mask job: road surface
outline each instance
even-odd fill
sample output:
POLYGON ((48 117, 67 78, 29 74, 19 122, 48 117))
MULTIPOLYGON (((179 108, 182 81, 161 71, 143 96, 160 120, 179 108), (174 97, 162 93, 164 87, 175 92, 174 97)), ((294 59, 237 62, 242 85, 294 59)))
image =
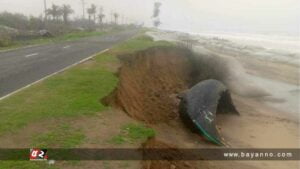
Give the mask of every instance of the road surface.
POLYGON ((123 42, 137 33, 136 29, 131 31, 127 31, 115 33, 108 35, 90 37, 74 41, 60 42, 59 43, 43 45, 13 50, 12 51, 0 52, 0 98, 5 96, 42 78, 52 74, 78 62, 90 56, 108 48, 110 48, 118 43, 123 42))

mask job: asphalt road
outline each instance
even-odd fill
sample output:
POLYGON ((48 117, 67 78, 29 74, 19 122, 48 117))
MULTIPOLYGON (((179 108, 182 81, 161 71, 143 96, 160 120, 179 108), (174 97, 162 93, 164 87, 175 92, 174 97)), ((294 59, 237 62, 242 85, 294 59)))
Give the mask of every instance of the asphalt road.
POLYGON ((110 48, 118 43, 123 42, 137 33, 137 30, 131 30, 102 36, 86 38, 74 41, 63 42, 52 44, 43 45, 31 47, 4 52, 0 52, 0 98, 7 95, 40 79, 63 69, 86 58, 103 50, 110 48))

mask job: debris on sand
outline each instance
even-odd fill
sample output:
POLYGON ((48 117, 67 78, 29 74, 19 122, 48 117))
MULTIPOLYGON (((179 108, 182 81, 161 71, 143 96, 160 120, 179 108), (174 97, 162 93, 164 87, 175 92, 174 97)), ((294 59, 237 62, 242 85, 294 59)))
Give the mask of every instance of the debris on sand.
POLYGON ((223 145, 222 140, 217 130, 216 125, 216 113, 230 113, 239 114, 234 106, 229 92, 225 86, 222 82, 215 80, 211 79, 209 80, 201 81, 186 92, 181 95, 180 110, 180 115, 184 123, 194 131, 203 134, 206 138, 214 143, 219 145, 223 145))

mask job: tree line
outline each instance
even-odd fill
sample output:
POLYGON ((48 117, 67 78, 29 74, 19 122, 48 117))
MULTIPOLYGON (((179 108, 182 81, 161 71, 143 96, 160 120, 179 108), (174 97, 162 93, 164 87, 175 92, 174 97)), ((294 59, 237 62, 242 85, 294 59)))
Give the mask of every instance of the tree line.
MULTIPOLYGON (((46 17, 47 21, 49 19, 55 21, 63 20, 64 23, 69 23, 69 16, 74 13, 74 10, 70 7, 72 6, 68 5, 64 4, 65 5, 60 6, 53 4, 52 4, 51 8, 47 9, 46 10, 46 17)), ((89 8, 86 9, 86 11, 88 15, 88 19, 90 22, 97 23, 102 24, 104 23, 104 19, 106 16, 103 11, 103 9, 101 6, 98 11, 97 8, 97 6, 95 4, 91 4, 89 8)), ((114 23, 117 24, 118 24, 119 17, 120 15, 116 12, 112 14, 114 18, 114 23)))
POLYGON ((32 16, 28 17, 22 14, 5 12, 1 12, 0 15, 0 26, 5 26, 19 30, 36 30, 43 29, 44 25, 44 22, 42 17, 36 17, 32 16))
MULTIPOLYGON (((110 19, 107 23, 111 24, 104 24, 104 19, 108 18, 104 13, 103 7, 98 7, 94 4, 91 4, 88 8, 84 8, 84 12, 88 13, 88 19, 82 18, 76 18, 71 20, 70 16, 75 12, 70 5, 66 4, 60 6, 55 4, 51 4, 50 8, 46 8, 44 18, 41 14, 39 17, 33 16, 26 16, 22 14, 16 13, 4 12, 0 12, 0 25, 6 26, 20 30, 32 30, 51 29, 52 28, 58 30, 74 28, 81 27, 83 28, 92 27, 97 23, 103 27, 108 26, 112 24, 117 25, 120 23, 119 18, 122 16, 116 12, 111 12, 109 15, 110 19)), ((162 4, 158 2, 154 3, 153 13, 151 17, 153 22, 153 26, 158 27, 161 23, 159 18, 160 14, 160 8, 162 4)))

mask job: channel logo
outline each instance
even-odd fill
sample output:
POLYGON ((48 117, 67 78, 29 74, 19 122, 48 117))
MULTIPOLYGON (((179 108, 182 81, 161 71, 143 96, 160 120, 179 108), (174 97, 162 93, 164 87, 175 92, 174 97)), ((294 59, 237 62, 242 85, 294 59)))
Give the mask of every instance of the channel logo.
POLYGON ((47 150, 48 149, 42 149, 32 148, 34 149, 30 149, 30 161, 37 161, 46 160, 48 159, 47 150))

